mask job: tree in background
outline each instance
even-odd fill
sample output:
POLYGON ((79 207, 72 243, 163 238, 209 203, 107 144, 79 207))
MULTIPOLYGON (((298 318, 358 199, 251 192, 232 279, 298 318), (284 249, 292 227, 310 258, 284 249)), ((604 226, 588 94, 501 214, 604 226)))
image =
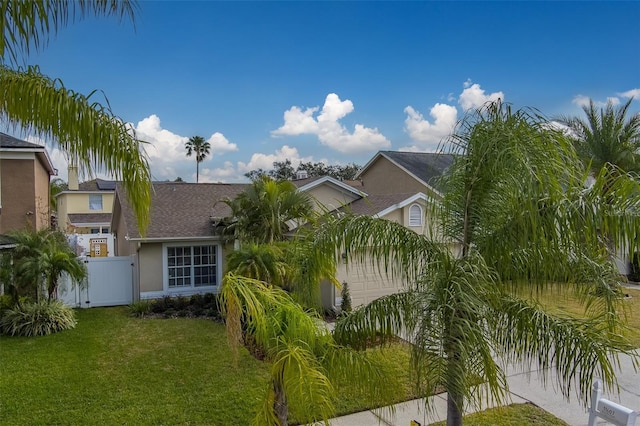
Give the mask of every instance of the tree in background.
POLYGON ((203 137, 199 136, 193 136, 185 144, 185 148, 187 151, 187 157, 191 156, 192 154, 195 156, 197 168, 196 183, 200 182, 199 181, 199 165, 207 156, 210 152, 210 143, 206 141, 203 137))
POLYGON ((266 171, 262 169, 252 170, 244 175, 253 181, 260 176, 268 176, 276 180, 291 180, 296 179, 298 171, 306 171, 308 178, 324 176, 330 176, 340 180, 353 180, 361 167, 353 163, 345 165, 327 165, 322 162, 318 162, 314 163, 310 162, 305 163, 301 162, 295 170, 293 167, 290 159, 283 161, 277 161, 273 163, 273 169, 266 171))
POLYGON ((4 123, 22 131, 28 131, 54 142, 72 158, 78 159, 79 166, 90 172, 94 167, 112 174, 116 180, 122 180, 142 232, 147 228, 150 200, 150 173, 147 159, 132 128, 112 113, 106 100, 102 105, 95 97, 96 91, 87 96, 66 88, 59 79, 52 79, 42 74, 37 66, 19 67, 21 55, 45 46, 51 33, 55 34, 70 23, 91 16, 133 20, 137 6, 134 1, 104 0, 75 2, 71 1, 30 1, 8 0, 3 2, 2 38, 0 38, 0 115, 4 123))
POLYGON ((559 121, 569 127, 579 156, 594 174, 599 174, 602 169, 609 164, 616 166, 623 172, 640 171, 640 112, 628 117, 629 110, 633 97, 624 104, 614 109, 613 101, 609 101, 605 107, 598 110, 593 100, 589 100, 589 106, 584 106, 585 120, 577 117, 561 118, 559 121))
POLYGON ((447 147, 456 159, 441 181, 443 199, 431 205, 429 235, 420 235, 396 223, 377 218, 345 216, 325 225, 314 237, 316 253, 310 259, 347 253, 348 258, 375 264, 381 274, 405 279, 405 291, 378 299, 339 321, 335 330, 337 342, 358 347, 375 339, 382 343, 398 334, 408 337, 413 345, 411 369, 417 383, 426 383, 426 392, 441 386, 447 391, 447 426, 461 425, 466 405, 506 399, 507 379, 499 361, 530 366, 534 363, 545 378, 556 368, 554 384, 568 397, 571 388, 585 401, 595 376, 602 377, 610 387, 615 381, 614 367, 618 353, 633 355, 632 349, 621 335, 621 301, 617 290, 619 274, 607 255, 607 247, 598 230, 607 228, 615 243, 635 244, 631 237, 640 227, 640 184, 626 175, 617 175, 610 182, 610 201, 600 196, 607 174, 597 175, 595 185, 586 187, 586 174, 570 140, 550 127, 547 120, 526 110, 513 111, 499 101, 470 114, 459 124, 447 147), (547 291, 579 294, 586 307, 586 320, 552 314, 530 298, 547 291), (449 248, 458 241, 460 254, 456 257, 449 248), (475 387, 479 380, 487 383, 488 387, 475 387))
POLYGON ((68 186, 66 182, 60 178, 56 177, 50 181, 49 188, 50 186, 50 208, 51 212, 55 212, 57 209, 57 195, 64 191, 68 189, 68 186))

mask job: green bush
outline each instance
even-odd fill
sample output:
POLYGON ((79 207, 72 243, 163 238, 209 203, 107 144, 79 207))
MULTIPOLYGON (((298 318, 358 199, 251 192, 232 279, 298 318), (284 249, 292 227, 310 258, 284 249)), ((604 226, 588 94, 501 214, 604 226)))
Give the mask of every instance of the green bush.
POLYGON ((640 282, 640 252, 635 252, 631 257, 631 263, 630 261, 631 266, 630 270, 629 279, 630 281, 639 282, 640 282))
POLYGON ((56 332, 74 328, 76 323, 74 311, 60 301, 55 300, 53 301, 41 301, 34 303, 30 303, 8 309, 4 312, 0 321, 0 332, 13 336, 39 336, 48 335, 56 332))
POLYGON ((148 300, 140 300, 130 304, 128 307, 131 315, 137 317, 143 317, 151 312, 151 302, 148 300))

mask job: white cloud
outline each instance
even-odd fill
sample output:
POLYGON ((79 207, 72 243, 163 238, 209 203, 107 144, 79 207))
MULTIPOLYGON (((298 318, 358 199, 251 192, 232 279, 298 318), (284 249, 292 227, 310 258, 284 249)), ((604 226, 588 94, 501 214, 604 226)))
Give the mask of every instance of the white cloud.
POLYGON ((295 168, 302 162, 314 161, 312 157, 300 157, 297 148, 285 145, 273 154, 254 153, 251 157, 248 163, 238 162, 237 167, 238 171, 243 174, 253 170, 261 169, 265 170, 269 170, 273 168, 273 163, 277 161, 284 161, 288 158, 291 162, 293 167, 295 168))
POLYGON ((464 89, 460 95, 458 101, 464 110, 481 107, 486 103, 495 101, 499 99, 504 100, 504 92, 495 92, 487 95, 478 83, 473 83, 468 79, 463 85, 464 89))
MULTIPOLYGON (((591 98, 587 96, 579 94, 573 98, 572 103, 580 107, 589 107, 591 98)), ((614 106, 619 105, 621 100, 617 97, 608 97, 606 101, 600 101, 594 100, 594 107, 600 108, 604 107, 610 102, 614 106)))
POLYGON ((329 93, 317 119, 313 116, 319 111, 318 107, 302 109, 296 106, 292 107, 284 113, 284 124, 279 128, 271 132, 272 136, 292 136, 306 134, 316 135, 321 143, 336 151, 343 153, 353 153, 373 151, 392 146, 390 141, 375 128, 368 128, 361 124, 355 124, 352 134, 338 121, 354 111, 353 103, 349 100, 341 101, 338 95, 334 93, 329 93))
POLYGON ((621 93, 617 93, 618 96, 625 98, 629 98, 633 97, 636 101, 640 100, 640 88, 635 88, 621 93))
MULTIPOLYGON (((153 113, 139 122, 135 127, 137 138, 149 143, 143 145, 148 155, 152 172, 152 179, 157 180, 173 180, 179 176, 195 182, 195 160, 187 158, 184 146, 189 137, 176 134, 162 127, 160 118, 153 113)), ((214 157, 228 152, 237 151, 238 147, 235 143, 231 143, 222 133, 214 132, 207 141, 212 145, 210 154, 199 167, 204 170, 203 165, 214 157)), ((210 177, 213 181, 220 181, 216 177, 216 171, 212 169, 207 169, 210 177)), ((204 182, 201 169, 200 180, 204 182)))
POLYGON ((417 111, 411 106, 407 106, 404 111, 407 115, 405 122, 405 130, 413 141, 417 142, 419 146, 412 147, 408 147, 407 150, 424 150, 431 151, 435 150, 442 139, 450 134, 454 128, 457 121, 457 110, 455 106, 445 104, 437 103, 430 109, 430 115, 435 121, 429 122, 421 113, 417 111))
POLYGON ((217 155, 228 152, 238 151, 237 144, 229 142, 227 138, 221 133, 215 131, 208 140, 211 146, 211 155, 217 155))
POLYGON ((200 170, 199 181, 212 183, 219 182, 225 183, 226 182, 237 182, 241 179, 238 177, 238 173, 231 162, 226 161, 222 168, 218 168, 214 169, 206 168, 200 170))

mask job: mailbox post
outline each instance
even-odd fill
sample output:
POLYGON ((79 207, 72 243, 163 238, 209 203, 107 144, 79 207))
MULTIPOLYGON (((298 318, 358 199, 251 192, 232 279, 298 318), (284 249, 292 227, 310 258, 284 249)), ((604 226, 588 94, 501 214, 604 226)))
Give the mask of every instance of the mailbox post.
POLYGON ((602 398, 602 384, 600 380, 595 380, 592 389, 592 394, 591 405, 589 409, 589 419, 588 426, 595 426, 598 417, 618 426, 635 426, 638 413, 631 409, 606 399, 602 398))

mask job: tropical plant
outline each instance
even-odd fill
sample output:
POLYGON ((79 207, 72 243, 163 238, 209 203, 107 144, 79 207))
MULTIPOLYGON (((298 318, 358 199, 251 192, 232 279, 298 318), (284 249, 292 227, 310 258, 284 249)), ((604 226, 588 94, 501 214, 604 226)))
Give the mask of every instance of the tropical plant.
POLYGON ((5 310, 0 320, 0 332, 13 336, 24 336, 26 337, 47 335, 61 331, 74 328, 76 324, 75 316, 73 310, 61 302, 62 301, 41 301, 33 303, 27 303, 5 310))
POLYGON ((192 136, 185 144, 185 148, 187 151, 187 157, 194 155, 196 160, 196 173, 196 183, 200 182, 199 181, 199 165, 206 157, 210 152, 210 143, 206 141, 203 137, 199 136, 192 136))
POLYGON ((244 242, 265 243, 270 244, 276 241, 283 241, 291 225, 296 226, 308 221, 312 220, 314 211, 312 201, 308 194, 298 191, 297 187, 290 181, 276 181, 266 176, 260 176, 244 191, 232 200, 228 199, 223 201, 232 209, 232 218, 228 219, 230 223, 225 230, 225 234, 244 242))
POLYGON ((89 172, 103 169, 122 181, 136 215, 140 229, 144 232, 148 222, 148 210, 150 203, 150 173, 147 159, 131 126, 113 114, 107 100, 102 105, 96 98, 96 91, 86 96, 65 87, 60 79, 52 79, 42 74, 37 66, 19 67, 21 55, 45 46, 51 33, 55 33, 72 22, 91 16, 115 17, 121 20, 134 18, 136 3, 128 0, 64 1, 31 1, 7 0, 2 3, 2 29, 3 35, 0 41, 0 118, 6 125, 22 131, 28 131, 54 142, 72 158, 76 159, 81 167, 89 172))
POLYGON ((598 109, 591 98, 588 106, 584 106, 585 119, 574 117, 563 117, 558 120, 569 127, 579 156, 590 167, 592 172, 597 174, 608 164, 614 165, 621 170, 627 172, 640 171, 640 113, 633 114, 629 117, 629 109, 634 98, 630 98, 626 103, 615 108, 612 101, 608 101, 606 107, 598 109))
POLYGON ((50 181, 49 187, 50 191, 50 210, 54 213, 57 209, 57 198, 56 200, 57 195, 64 191, 68 189, 68 186, 66 182, 60 178, 56 177, 50 181))
POLYGON ((359 347, 370 341, 383 342, 400 333, 412 342, 412 368, 416 383, 426 383, 427 391, 441 385, 447 392, 447 425, 461 425, 465 406, 489 400, 504 400, 507 383, 501 362, 529 365, 536 364, 545 379, 556 368, 555 384, 567 398, 573 388, 584 401, 588 397, 594 376, 602 377, 610 387, 615 383, 614 364, 619 352, 633 354, 630 346, 620 335, 620 300, 616 289, 619 275, 607 256, 607 246, 598 230, 606 228, 616 246, 625 243, 635 248, 633 235, 640 227, 640 184, 622 173, 609 181, 608 165, 596 178, 594 186, 586 186, 587 175, 569 139, 551 128, 545 118, 529 110, 515 111, 498 101, 465 116, 448 142, 447 150, 454 154, 455 162, 441 182, 444 198, 433 201, 429 215, 433 227, 427 235, 420 235, 396 223, 379 218, 345 216, 325 225, 314 237, 316 254, 310 259, 347 253, 349 260, 375 264, 381 274, 405 280, 406 290, 379 299, 338 321, 335 333, 338 342, 359 347), (585 320, 550 313, 530 298, 542 291, 577 292, 587 308, 585 320), (610 201, 600 196, 604 182, 609 182, 610 201), (488 387, 473 387, 480 380, 487 382, 488 387))
POLYGON ((49 301, 57 297, 57 291, 60 277, 64 273, 68 274, 74 284, 80 284, 86 276, 86 269, 83 263, 79 260, 61 232, 47 229, 34 232, 30 230, 17 231, 10 234, 16 240, 16 246, 12 253, 5 256, 11 256, 12 262, 3 266, 10 268, 11 280, 8 280, 13 288, 10 292, 14 297, 17 304, 19 296, 29 294, 38 299, 42 291, 46 292, 49 301))
POLYGON ((247 339, 255 343, 271 363, 270 381, 261 407, 254 420, 253 424, 287 426, 290 418, 302 423, 327 422, 335 413, 334 405, 337 395, 333 383, 349 374, 351 388, 370 395, 372 403, 383 404, 392 400, 398 389, 379 386, 379 383, 393 383, 392 378, 387 378, 366 354, 337 345, 329 331, 320 318, 306 311, 289 297, 287 293, 276 287, 272 287, 260 281, 227 273, 223 281, 220 296, 221 308, 226 321, 228 339, 235 349, 247 339))

